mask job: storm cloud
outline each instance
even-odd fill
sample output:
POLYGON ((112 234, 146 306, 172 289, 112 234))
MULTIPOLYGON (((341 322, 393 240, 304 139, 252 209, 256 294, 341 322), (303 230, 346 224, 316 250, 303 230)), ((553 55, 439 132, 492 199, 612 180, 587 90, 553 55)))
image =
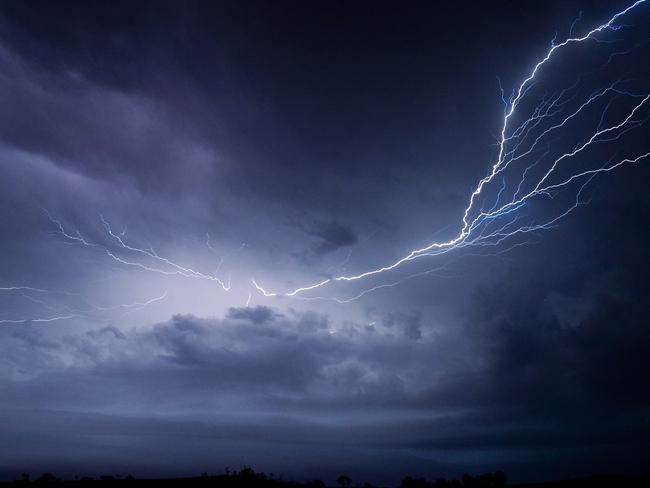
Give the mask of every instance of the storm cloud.
MULTIPOLYGON (((592 182, 580 207, 556 225, 530 233, 513 247, 473 248, 407 262, 397 270, 360 281, 331 281, 309 294, 286 295, 288 291, 390 264, 435 239, 451 239, 458 231, 469 196, 492 162, 504 107, 498 85, 513 87, 558 32, 566 34, 580 11, 585 13, 573 28, 582 29, 619 8, 621 2, 499 2, 379 4, 375 2, 83 2, 0 2, 0 292, 0 445, 0 479, 26 472, 49 471, 65 476, 117 473, 139 476, 194 475, 247 465, 298 480, 322 478, 330 482, 343 472, 355 479, 394 485, 405 475, 434 477, 503 469, 511 480, 554 479, 608 471, 635 474, 650 466, 648 293, 650 221, 649 165, 629 165, 592 182)), ((649 10, 616 35, 644 37, 649 10)), ((647 89, 646 44, 640 42, 635 73, 647 89)), ((625 139, 635 151, 648 145, 646 119, 640 116, 637 139, 625 139)), ((593 60, 582 50, 559 62, 561 68, 593 60)), ((533 202, 520 210, 522 218, 548 210, 533 202)), ((585 125, 598 126, 600 113, 585 125)))

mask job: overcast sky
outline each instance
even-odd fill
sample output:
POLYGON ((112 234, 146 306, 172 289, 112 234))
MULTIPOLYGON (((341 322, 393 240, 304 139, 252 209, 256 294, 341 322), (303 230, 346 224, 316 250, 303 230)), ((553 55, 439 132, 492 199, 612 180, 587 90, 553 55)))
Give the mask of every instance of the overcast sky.
MULTIPOLYGON (((63 476, 115 473, 149 476, 194 475, 247 465, 298 480, 349 475, 356 481, 396 483, 405 475, 434 477, 501 469, 513 480, 554 479, 603 471, 637 474, 650 465, 650 336, 647 318, 650 224, 649 157, 549 191, 475 225, 473 244, 403 262, 399 267, 353 281, 339 280, 286 297, 295 289, 388 266, 414 250, 458 236, 472 192, 498 159, 504 116, 513 105, 511 95, 556 42, 585 34, 628 6, 626 1, 438 2, 55 2, 0 1, 0 416, 0 478, 50 470, 63 476), (500 239, 501 234, 524 228, 530 231, 500 239)), ((553 160, 587 142, 594 132, 628 121, 559 166, 553 182, 648 153, 648 72, 650 5, 641 4, 591 39, 557 50, 526 89, 507 130, 521 130, 505 147, 518 156, 543 130, 564 120, 599 90, 609 89, 487 184, 469 215, 488 210, 540 179, 553 160)))

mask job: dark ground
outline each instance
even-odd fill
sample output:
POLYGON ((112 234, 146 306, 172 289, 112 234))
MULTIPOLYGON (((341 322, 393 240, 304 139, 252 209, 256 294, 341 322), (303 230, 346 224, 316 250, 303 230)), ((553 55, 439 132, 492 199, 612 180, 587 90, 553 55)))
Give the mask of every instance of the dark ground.
MULTIPOLYGON (((199 477, 161 479, 137 479, 130 476, 120 478, 113 476, 102 476, 96 479, 84 477, 73 480, 61 480, 49 472, 33 478, 26 474, 19 480, 0 483, 0 487, 16 487, 30 485, 44 485, 56 487, 92 487, 113 486, 122 488, 135 487, 183 487, 187 486, 225 488, 261 487, 266 488, 296 488, 300 487, 323 488, 330 486, 369 488, 376 485, 362 482, 356 482, 343 475, 336 481, 336 485, 328 485, 319 480, 312 480, 301 483, 283 480, 246 468, 239 472, 221 475, 203 475, 199 477)), ((433 480, 416 479, 406 476, 398 488, 496 488, 505 486, 516 488, 625 488, 650 487, 650 472, 640 477, 609 476, 605 475, 543 483, 508 484, 503 472, 498 472, 472 476, 466 475, 460 480, 448 480, 441 478, 433 480)))

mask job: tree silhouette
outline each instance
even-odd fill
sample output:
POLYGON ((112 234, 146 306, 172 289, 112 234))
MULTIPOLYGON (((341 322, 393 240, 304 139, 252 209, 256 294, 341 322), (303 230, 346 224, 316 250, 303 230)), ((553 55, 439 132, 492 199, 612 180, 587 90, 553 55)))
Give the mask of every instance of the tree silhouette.
POLYGON ((472 476, 467 473, 463 475, 462 480, 463 486, 466 488, 473 488, 478 486, 477 480, 472 476))
POLYGON ((351 485, 352 479, 345 475, 340 475, 335 482, 345 488, 347 488, 351 485))
POLYGON ((34 481, 37 483, 52 483, 60 481, 57 477, 50 473, 43 473, 39 478, 34 481))

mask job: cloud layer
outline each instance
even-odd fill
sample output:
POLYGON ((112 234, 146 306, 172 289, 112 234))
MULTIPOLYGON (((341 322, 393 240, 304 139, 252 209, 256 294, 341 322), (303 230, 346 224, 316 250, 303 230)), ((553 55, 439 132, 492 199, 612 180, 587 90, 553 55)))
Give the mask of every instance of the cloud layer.
MULTIPOLYGON (((214 472, 247 464, 298 479, 322 477, 330 481, 345 471, 356 480, 392 484, 405 475, 434 477, 501 469, 517 480, 560 478, 606 469, 636 474, 650 464, 647 288, 650 217, 649 166, 627 167, 609 179, 594 181, 589 203, 552 230, 505 254, 478 257, 470 253, 412 263, 374 287, 432 267, 440 272, 375 290, 354 303, 265 297, 252 287, 251 276, 273 289, 287 290, 342 273, 358 273, 392 261, 433 238, 455 235, 469 193, 489 165, 502 111, 496 76, 512 87, 560 28, 566 31, 580 9, 584 26, 611 13, 613 6, 563 2, 420 4, 401 6, 301 2, 257 3, 76 2, 4 2, 0 14, 0 287, 29 286, 41 291, 3 289, 0 293, 1 318, 20 322, 0 324, 0 443, 0 478, 47 469, 62 475, 113 473, 156 476, 214 472), (211 280, 152 272, 111 259, 101 246, 82 246, 61 237, 43 209, 59 219, 70 234, 115 250, 99 215, 128 243, 232 283, 228 292, 211 280), (73 314, 74 319, 39 323, 28 319, 73 314), (133 307, 154 297, 165 297, 151 305, 133 307)), ((339 283, 328 297, 357 295, 356 284, 339 283)), ((122 250, 125 260, 143 256, 122 250)), ((640 81, 648 70, 638 63, 640 81)))

